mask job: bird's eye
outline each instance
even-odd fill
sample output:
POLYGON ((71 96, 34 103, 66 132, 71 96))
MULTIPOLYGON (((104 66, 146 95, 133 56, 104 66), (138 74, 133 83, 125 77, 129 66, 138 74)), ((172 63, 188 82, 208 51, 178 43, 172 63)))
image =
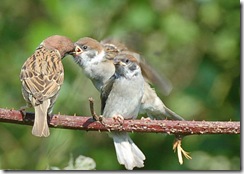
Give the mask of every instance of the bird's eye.
POLYGON ((129 59, 126 59, 125 62, 128 63, 129 63, 129 59))
POLYGON ((83 50, 87 50, 88 46, 85 45, 83 46, 82 47, 83 50))

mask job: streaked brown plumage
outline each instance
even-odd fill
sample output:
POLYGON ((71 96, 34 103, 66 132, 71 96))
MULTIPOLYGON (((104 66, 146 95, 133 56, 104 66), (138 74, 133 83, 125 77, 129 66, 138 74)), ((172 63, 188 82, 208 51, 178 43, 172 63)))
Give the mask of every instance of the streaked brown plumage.
POLYGON ((25 108, 33 106, 35 110, 35 119, 32 131, 32 134, 39 137, 46 137, 50 135, 50 134, 47 122, 47 115, 51 114, 53 106, 56 100, 62 84, 64 80, 64 71, 63 66, 61 61, 64 56, 68 53, 74 51, 74 46, 72 42, 69 38, 63 36, 55 35, 49 37, 43 41, 40 45, 35 51, 33 55, 28 58, 24 64, 21 69, 20 75, 20 79, 22 84, 22 92, 23 96, 27 103, 27 107, 23 107, 25 108))

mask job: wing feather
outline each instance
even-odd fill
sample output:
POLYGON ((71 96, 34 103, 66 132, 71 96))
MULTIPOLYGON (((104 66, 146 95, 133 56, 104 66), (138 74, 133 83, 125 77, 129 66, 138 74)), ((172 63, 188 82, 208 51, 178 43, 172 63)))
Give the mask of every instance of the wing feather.
MULTIPOLYGON (((20 75, 20 80, 21 78, 23 88, 35 98, 37 102, 41 102, 48 99, 52 97, 59 91, 64 79, 64 71, 60 56, 56 51, 52 50, 45 49, 44 47, 39 47, 31 57, 29 57, 22 67, 20 75)), ((29 97, 24 97, 27 98, 29 97)))
POLYGON ((114 83, 114 81, 116 78, 116 76, 114 75, 112 76, 111 76, 109 80, 105 83, 101 90, 101 96, 100 94, 101 102, 101 113, 102 115, 106 104, 106 102, 111 91, 114 83))

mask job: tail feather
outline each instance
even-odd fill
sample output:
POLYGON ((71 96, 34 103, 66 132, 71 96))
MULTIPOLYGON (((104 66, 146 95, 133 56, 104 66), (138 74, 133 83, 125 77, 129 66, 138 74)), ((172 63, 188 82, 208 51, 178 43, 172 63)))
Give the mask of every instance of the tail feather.
POLYGON ((174 120, 179 120, 183 121, 185 119, 183 118, 171 110, 165 106, 165 112, 168 117, 174 120))
POLYGON ((144 163, 145 157, 141 150, 137 147, 127 133, 123 132, 115 132, 117 133, 112 133, 112 137, 114 141, 114 144, 116 151, 117 158, 119 163, 126 166, 125 167, 126 169, 131 170, 135 167, 141 168, 139 167, 144 167, 144 163))
POLYGON ((154 89, 150 87, 151 86, 147 83, 144 83, 145 87, 144 90, 144 94, 142 99, 142 103, 140 111, 141 113, 145 113, 152 119, 156 118, 157 119, 163 119, 166 117, 173 120, 184 120, 183 118, 165 106, 161 99, 158 97, 154 89))
POLYGON ((33 135, 40 137, 48 137, 50 134, 48 125, 47 120, 47 111, 50 105, 50 99, 43 101, 43 103, 39 105, 34 107, 35 111, 35 118, 33 127, 32 132, 33 135))

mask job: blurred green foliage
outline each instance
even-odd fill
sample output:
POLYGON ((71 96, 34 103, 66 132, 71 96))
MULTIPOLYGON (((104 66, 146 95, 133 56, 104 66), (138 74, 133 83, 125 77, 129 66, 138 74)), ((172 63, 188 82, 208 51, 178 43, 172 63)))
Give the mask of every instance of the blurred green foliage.
MULTIPOLYGON (((240 2, 236 0, 127 0, 120 1, 110 0, 54 0, 50 1, 46 0, 37 1, 29 0, 22 1, 8 0, 1 0, 0 13, 0 72, 0 107, 17 109, 26 104, 21 94, 21 87, 19 79, 20 68, 26 59, 31 55, 42 40, 51 35, 57 34, 68 36, 74 41, 85 36, 93 37, 99 40, 112 36, 126 42, 129 46, 143 55, 150 65, 170 79, 174 87, 169 96, 163 96, 158 87, 154 86, 159 95, 168 107, 188 120, 227 121, 240 121, 240 2)), ((106 133, 91 132, 56 129, 51 129, 51 136, 47 138, 37 138, 31 135, 31 126, 26 126, 4 123, 0 123, 0 169, 35 170, 46 169, 50 166, 65 167, 69 161, 71 153, 76 158, 80 155, 88 156, 95 160, 97 170, 114 170, 125 169, 117 161, 112 140, 106 133)), ((130 136, 146 155, 145 167, 138 170, 240 170, 240 135, 211 135, 186 137, 183 142, 183 147, 192 153, 193 160, 185 160, 183 165, 179 165, 176 154, 172 150, 173 136, 157 134, 149 134, 135 133, 130 136)), ((88 97, 93 97, 96 103, 95 108, 99 113, 99 94, 77 65, 73 62, 72 57, 68 56, 63 60, 65 71, 65 81, 58 99, 54 108, 54 113, 82 115, 86 116, 90 115, 88 97)))

